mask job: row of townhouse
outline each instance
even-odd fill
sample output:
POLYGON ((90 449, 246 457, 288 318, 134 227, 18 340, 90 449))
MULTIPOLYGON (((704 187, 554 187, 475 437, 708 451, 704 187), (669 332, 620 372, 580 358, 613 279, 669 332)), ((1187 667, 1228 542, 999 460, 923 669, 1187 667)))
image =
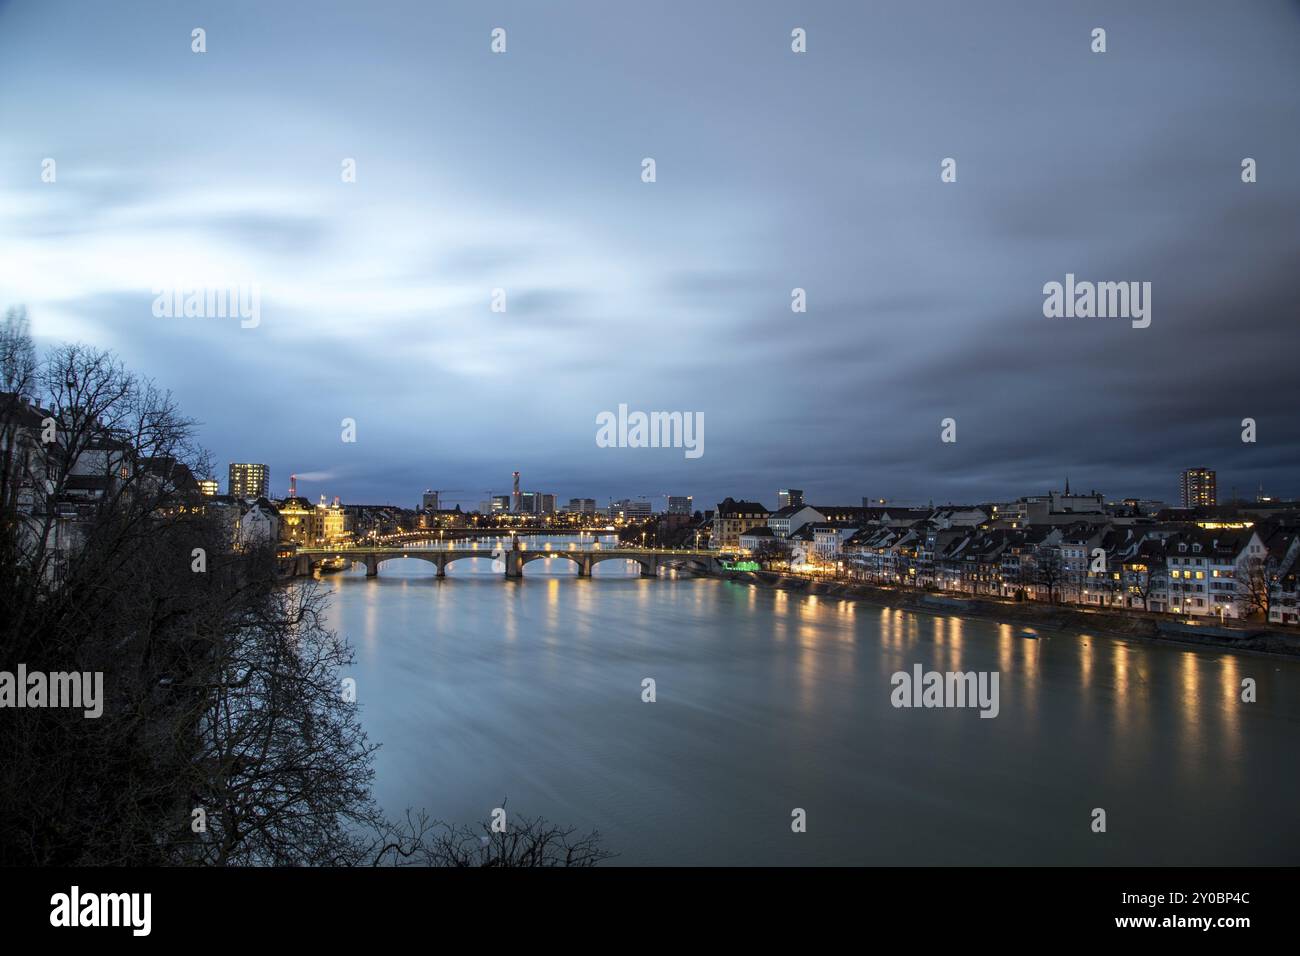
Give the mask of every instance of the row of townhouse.
POLYGON ((1285 601, 1285 574, 1300 553, 1300 534, 1284 525, 1224 528, 1179 524, 1142 528, 1111 529, 1102 541, 1101 552, 1084 577, 1079 603, 1122 607, 1221 619, 1239 619, 1263 615, 1275 623, 1297 623, 1292 602, 1289 621, 1285 601))
POLYGON ((1197 526, 1117 527, 1094 521, 1054 527, 1000 528, 995 526, 935 533, 921 523, 909 529, 873 529, 855 536, 847 545, 848 565, 870 580, 1001 597, 1019 597, 1101 607, 1121 607, 1221 619, 1236 619, 1264 615, 1276 623, 1300 623, 1296 574, 1300 569, 1300 536, 1293 531, 1272 530, 1266 539, 1254 528, 1202 528, 1197 526))
POLYGON ((838 508, 797 504, 769 513, 761 504, 726 500, 714 515, 714 547, 764 555, 783 555, 791 570, 829 570, 859 580, 1000 597, 1151 611, 1227 620, 1263 616, 1273 623, 1300 624, 1300 512, 1226 517, 1108 515, 1098 510, 1055 511, 1043 522, 1026 521, 1027 513, 1008 520, 1005 507, 951 507, 921 510, 892 508, 838 508))
POLYGON ((977 527, 985 526, 989 514, 979 509, 939 509, 929 512, 895 511, 882 514, 880 521, 869 523, 845 539, 841 550, 840 563, 852 576, 881 583, 899 583, 914 586, 934 586, 939 579, 951 582, 960 580, 972 553, 968 547, 977 527))
POLYGON ((1089 521, 1048 530, 1031 528, 1013 532, 991 530, 962 545, 964 556, 978 568, 948 583, 957 590, 1059 601, 1063 603, 1138 609, 1224 619, 1241 619, 1264 610, 1268 576, 1267 550, 1258 533, 1250 529, 1156 528, 1113 527, 1089 521), (1000 535, 1009 539, 998 571, 978 569, 985 555, 999 551, 993 544, 1000 535))
POLYGON ((769 513, 759 504, 728 499, 719 505, 715 515, 711 546, 720 550, 737 550, 753 554, 772 544, 785 553, 790 567, 795 570, 826 569, 842 564, 845 543, 866 526, 906 526, 931 512, 895 508, 796 504, 769 513))
POLYGON ((1228 619, 1266 616, 1271 623, 1300 624, 1300 533, 1292 529, 1206 528, 1195 526, 1117 527, 1094 523, 1056 527, 1001 528, 994 526, 960 532, 934 532, 919 523, 911 528, 869 528, 846 543, 846 566, 863 579, 970 593, 1172 613, 1186 616, 1228 619))

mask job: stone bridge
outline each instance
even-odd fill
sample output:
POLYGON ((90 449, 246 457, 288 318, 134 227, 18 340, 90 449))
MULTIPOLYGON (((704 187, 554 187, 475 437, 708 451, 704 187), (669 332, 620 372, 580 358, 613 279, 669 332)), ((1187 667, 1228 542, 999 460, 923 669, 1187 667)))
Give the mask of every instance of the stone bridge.
POLYGON ((408 558, 422 560, 435 565, 437 578, 445 578, 447 566, 459 560, 473 558, 485 559, 503 563, 505 578, 521 578, 525 565, 537 560, 566 558, 577 566, 578 577, 590 577, 595 564, 610 560, 633 561, 640 565, 641 577, 657 577, 662 568, 680 568, 701 572, 722 570, 716 554, 709 551, 642 548, 563 548, 545 549, 517 547, 511 548, 407 548, 393 547, 301 548, 288 560, 294 576, 309 576, 316 566, 327 559, 365 564, 367 577, 377 576, 380 564, 388 560, 408 558))

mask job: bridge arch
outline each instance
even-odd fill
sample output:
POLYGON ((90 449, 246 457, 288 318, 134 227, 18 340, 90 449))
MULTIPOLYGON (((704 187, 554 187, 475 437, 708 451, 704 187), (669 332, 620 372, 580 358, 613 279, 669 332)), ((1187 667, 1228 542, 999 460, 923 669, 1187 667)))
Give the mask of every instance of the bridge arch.
POLYGON ((683 569, 698 573, 706 573, 711 569, 709 559, 687 556, 677 557, 669 556, 660 557, 660 568, 683 569))
POLYGON ((492 550, 469 551, 462 551, 444 552, 440 557, 438 562, 440 566, 440 576, 445 576, 445 570, 452 564, 464 560, 483 560, 489 562, 500 561, 500 556, 494 558, 492 550))
POLYGON ((424 554, 417 551, 400 553, 377 553, 367 554, 359 560, 353 562, 364 566, 367 577, 377 576, 379 565, 396 560, 419 560, 435 566, 437 576, 442 576, 442 565, 433 554, 424 554))
POLYGON ((577 553, 572 553, 562 550, 554 550, 550 551, 532 551, 525 553, 522 559, 522 564, 526 565, 535 561, 553 558, 565 558, 582 569, 585 555, 577 553))
POLYGON ((593 552, 591 559, 592 568, 597 564, 609 561, 623 561, 634 562, 640 566, 641 577, 657 577, 658 565, 658 558, 644 558, 628 553, 613 553, 603 554, 599 552, 593 552))

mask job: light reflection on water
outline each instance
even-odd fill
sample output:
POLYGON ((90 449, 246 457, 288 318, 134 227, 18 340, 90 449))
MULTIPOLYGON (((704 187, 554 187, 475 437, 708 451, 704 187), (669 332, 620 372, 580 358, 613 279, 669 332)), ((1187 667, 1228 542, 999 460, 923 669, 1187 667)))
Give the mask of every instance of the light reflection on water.
POLYGON ((389 562, 369 581, 358 571, 328 577, 332 621, 357 649, 356 676, 366 730, 380 744, 375 792, 391 814, 422 806, 441 819, 483 819, 505 797, 513 810, 600 831, 620 863, 1051 864, 1215 864, 1296 863, 1300 858, 1296 816, 1300 662, 1046 632, 1027 640, 1018 626, 926 615, 689 577, 641 579, 636 566, 599 565, 594 580, 579 580, 567 559, 527 565, 524 581, 503 582, 488 560, 458 563, 438 582, 430 565, 415 559, 389 562), (890 676, 919 662, 928 670, 999 670, 1001 710, 997 719, 980 719, 974 710, 892 708, 890 676), (1091 808, 1107 809, 1109 833, 1090 833, 1091 808), (1256 678, 1259 703, 1240 703, 1242 678, 1256 678), (790 811, 808 810, 808 833, 790 833, 790 811), (641 703, 643 677, 657 680, 657 703, 641 703))

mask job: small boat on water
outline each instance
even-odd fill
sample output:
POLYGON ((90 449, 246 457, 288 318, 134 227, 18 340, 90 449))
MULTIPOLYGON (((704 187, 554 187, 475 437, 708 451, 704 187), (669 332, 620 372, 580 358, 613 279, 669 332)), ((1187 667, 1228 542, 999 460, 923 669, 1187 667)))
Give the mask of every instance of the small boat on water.
POLYGON ((317 570, 322 574, 329 573, 334 573, 342 571, 346 568, 348 562, 344 559, 338 558, 328 558, 321 561, 317 566, 317 570))
POLYGON ((1023 628, 1020 632, 1020 637, 1031 640, 1038 640, 1039 636, 1036 631, 1031 628, 1023 628))

